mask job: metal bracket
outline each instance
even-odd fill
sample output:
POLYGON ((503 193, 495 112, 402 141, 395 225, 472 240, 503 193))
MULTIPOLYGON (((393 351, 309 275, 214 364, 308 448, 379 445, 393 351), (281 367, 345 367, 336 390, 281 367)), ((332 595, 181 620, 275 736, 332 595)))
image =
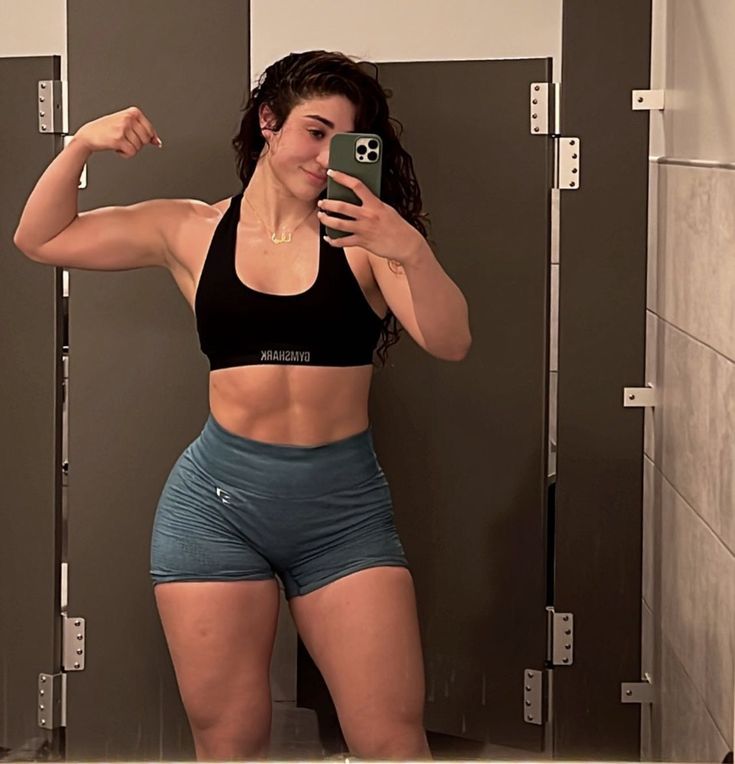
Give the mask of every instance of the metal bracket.
POLYGON ((642 388, 628 387, 624 388, 623 395, 623 407, 655 407, 657 398, 655 389, 652 385, 648 385, 642 388))
POLYGON ((547 659, 555 666, 569 666, 573 664, 574 633, 574 617, 572 613, 556 613, 553 607, 547 607, 547 659))
POLYGON ((654 703, 654 690, 651 678, 649 674, 645 673, 643 681, 634 683, 621 683, 621 703, 627 703, 650 704, 654 703))
POLYGON ((541 670, 527 669, 523 673, 524 693, 523 718, 526 723, 537 725, 542 725, 544 721, 543 714, 543 682, 544 674, 541 670))
POLYGON ((47 80, 38 82, 38 126, 39 132, 47 134, 63 134, 63 114, 62 107, 64 82, 60 80, 47 80))
POLYGON ((52 675, 41 673, 38 679, 38 702, 37 706, 38 716, 38 726, 49 730, 66 726, 66 675, 62 673, 52 675))
POLYGON ((578 137, 560 137, 555 138, 555 176, 554 187, 561 190, 575 190, 580 187, 581 164, 581 143, 578 137))
POLYGON ((534 135, 548 135, 550 132, 549 125, 553 125, 554 119, 554 113, 553 109, 554 103, 554 83, 542 82, 530 84, 530 101, 529 105, 530 121, 530 132, 534 135))
POLYGON ((68 672, 85 670, 85 619, 81 618, 70 618, 62 613, 63 633, 63 669, 68 672))
POLYGON ((665 98, 665 92, 662 88, 661 90, 632 90, 632 110, 664 110, 665 98))

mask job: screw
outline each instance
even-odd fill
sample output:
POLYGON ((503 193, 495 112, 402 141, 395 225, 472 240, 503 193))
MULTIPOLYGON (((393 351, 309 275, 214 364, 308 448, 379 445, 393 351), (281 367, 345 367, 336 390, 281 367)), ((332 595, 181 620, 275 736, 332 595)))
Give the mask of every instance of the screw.
POLYGON ((632 692, 631 690, 627 690, 626 692, 626 696, 632 696, 632 692))
POLYGON ((46 88, 46 84, 45 83, 41 83, 41 89, 45 89, 46 88))
POLYGON ((537 99, 532 99, 532 104, 535 105, 539 102, 538 101, 537 99))
POLYGON ((75 619, 74 625, 77 627, 81 626, 81 622, 78 618, 76 621, 75 619))
POLYGON ((41 689, 39 692, 40 695, 43 696, 45 695, 45 690, 41 689))
POLYGON ((537 114, 532 114, 532 118, 535 119, 537 119, 537 114))
POLYGON ((45 707, 42 703, 41 705, 40 703, 39 708, 41 711, 45 710, 45 707))
POLYGON ((571 631, 572 630, 568 629, 564 631, 566 635, 571 635, 571 631))
POLYGON ((563 616, 563 620, 564 622, 568 622, 569 620, 569 616, 563 616))
POLYGON ((570 181, 570 187, 575 187, 575 185, 576 185, 574 181, 570 181))
POLYGON ((75 662, 74 665, 75 668, 78 669, 80 668, 80 664, 79 662, 75 662))
POLYGON ((41 724, 42 726, 46 724, 46 720, 42 718, 41 720, 41 724))
POLYGON ((530 721, 532 721, 534 717, 532 716, 534 715, 528 715, 527 719, 530 721))
POLYGON ((46 112, 42 111, 39 113, 41 117, 45 117, 45 113, 46 112))
POLYGON ((568 650, 571 649, 571 644, 566 644, 564 648, 568 650))
POLYGON ((42 96, 41 97, 40 95, 39 100, 42 104, 45 100, 46 99, 42 96))
POLYGON ((46 125, 42 125, 41 127, 42 131, 46 131, 47 130, 47 126, 46 125))
POLYGON ((564 663, 568 663, 569 662, 569 658, 566 658, 566 656, 563 660, 564 663))
POLYGON ((82 655, 83 654, 83 650, 80 648, 76 650, 76 652, 78 655, 82 655))
POLYGON ((570 140, 570 145, 573 146, 575 145, 575 141, 574 140, 570 140))
POLYGON ((531 687, 530 686, 526 686, 525 689, 528 693, 529 692, 531 691, 531 687))
POLYGON ((529 679, 532 679, 533 677, 533 672, 529 671, 527 675, 529 679))
POLYGON ((640 97, 639 95, 638 99, 638 103, 642 103, 644 101, 643 97, 640 97))
POLYGON ((534 130, 534 132, 539 132, 540 128, 539 127, 535 127, 534 130))
POLYGON ((44 675, 42 675, 41 678, 41 682, 44 683, 47 681, 47 677, 44 675))
POLYGON ((537 84, 534 88, 535 91, 539 91, 540 90, 540 86, 538 85, 537 84))

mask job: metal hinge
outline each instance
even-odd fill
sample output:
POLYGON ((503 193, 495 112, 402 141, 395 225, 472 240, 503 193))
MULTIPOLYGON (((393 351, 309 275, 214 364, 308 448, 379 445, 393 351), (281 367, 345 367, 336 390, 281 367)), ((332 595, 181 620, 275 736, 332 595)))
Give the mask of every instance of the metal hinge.
POLYGON ((665 106, 665 92, 662 88, 661 90, 632 90, 632 110, 664 110, 665 106))
POLYGON ((38 131, 47 134, 64 134, 63 117, 63 105, 65 82, 61 80, 43 80, 38 82, 38 131))
POLYGON ((644 673, 643 681, 632 683, 621 683, 621 703, 627 703, 651 704, 654 702, 652 681, 649 673, 644 673))
POLYGON ((530 99, 529 103, 530 131, 532 135, 548 135, 554 132, 555 109, 557 93, 556 83, 542 82, 530 83, 530 99))
POLYGON ((38 717, 38 726, 49 730, 66 726, 66 675, 62 673, 52 675, 41 673, 38 679, 38 701, 37 705, 38 717))
POLYGON ((65 672, 82 671, 85 667, 85 656, 86 652, 85 643, 85 619, 77 617, 72 618, 62 614, 63 630, 63 668, 65 672))
POLYGON ((570 666, 573 662, 574 634, 574 617, 572 613, 556 613, 553 607, 547 607, 547 659, 553 666, 570 666))
POLYGON ((650 384, 643 388, 628 387, 624 388, 623 395, 623 407, 656 407, 656 392, 654 387, 650 384))
POLYGON ((525 723, 537 725, 541 725, 545 722, 544 713, 545 706, 544 699, 545 690, 544 683, 544 672, 539 670, 531 669, 525 669, 523 675, 524 696, 523 705, 523 718, 525 723))
POLYGON ((581 179, 581 142, 578 137, 558 136, 554 138, 555 151, 554 164, 554 188, 562 190, 575 190, 579 188, 581 179))

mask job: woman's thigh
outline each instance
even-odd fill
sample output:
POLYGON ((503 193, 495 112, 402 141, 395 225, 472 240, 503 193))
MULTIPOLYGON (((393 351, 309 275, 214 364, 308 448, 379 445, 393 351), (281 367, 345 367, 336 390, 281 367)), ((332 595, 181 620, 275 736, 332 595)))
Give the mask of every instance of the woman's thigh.
POLYGON ((308 594, 291 598, 289 605, 301 638, 324 677, 335 704, 345 738, 355 754, 375 752, 373 745, 376 740, 390 742, 400 737, 411 738, 412 756, 419 757, 426 752, 423 730, 423 711, 425 694, 424 671, 413 581, 408 568, 395 566, 369 568, 344 577, 308 594))
POLYGON ((276 579, 260 581, 204 581, 160 583, 154 587, 155 598, 184 704, 194 735, 214 731, 221 738, 246 740, 261 737, 269 732, 271 704, 269 680, 270 664, 278 617, 280 595, 276 579))

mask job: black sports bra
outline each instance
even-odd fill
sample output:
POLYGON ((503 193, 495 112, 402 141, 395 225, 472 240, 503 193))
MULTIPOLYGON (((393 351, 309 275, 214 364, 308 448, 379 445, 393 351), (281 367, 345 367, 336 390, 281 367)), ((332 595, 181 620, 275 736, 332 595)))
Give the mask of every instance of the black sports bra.
POLYGON ((228 209, 219 221, 209 247, 195 297, 195 315, 201 350, 208 357, 211 370, 255 364, 283 364, 325 366, 370 365, 384 323, 369 304, 345 256, 344 249, 330 245, 323 239, 324 227, 320 222, 319 264, 316 281, 304 292, 291 295, 279 295, 260 292, 250 288, 238 278, 235 267, 236 237, 243 191, 232 198, 228 209))

